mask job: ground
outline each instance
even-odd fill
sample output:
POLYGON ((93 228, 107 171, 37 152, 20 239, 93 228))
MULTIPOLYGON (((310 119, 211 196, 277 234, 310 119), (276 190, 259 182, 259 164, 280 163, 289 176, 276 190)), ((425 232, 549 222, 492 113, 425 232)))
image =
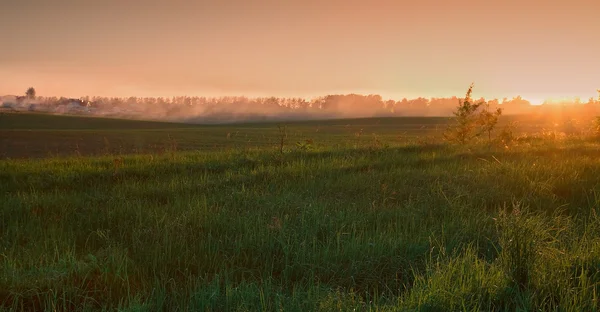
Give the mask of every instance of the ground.
MULTIPOLYGON (((452 146, 438 139, 448 119, 406 118, 317 121, 288 123, 282 153, 279 128, 273 123, 204 126, 20 114, 0 116, 3 158, 0 162, 0 306, 10 310, 78 310, 301 311, 356 311, 555 310, 589 311, 598 309, 600 274, 600 182, 600 143, 593 136, 573 135, 569 137, 537 131, 552 123, 530 122, 520 129, 522 137, 506 144, 481 142, 465 146, 452 146)), ((526 117, 515 117, 511 120, 527 121, 526 117)))

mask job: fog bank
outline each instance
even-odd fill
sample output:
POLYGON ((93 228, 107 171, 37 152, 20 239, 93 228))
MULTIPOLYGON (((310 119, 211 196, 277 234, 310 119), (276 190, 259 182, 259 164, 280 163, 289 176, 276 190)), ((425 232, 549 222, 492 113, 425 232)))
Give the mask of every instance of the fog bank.
MULTIPOLYGON (((46 97, 29 98, 14 96, 2 96, 2 111, 27 111, 109 117, 196 123, 226 123, 250 121, 330 119, 372 117, 429 116, 450 116, 462 99, 457 97, 445 98, 420 98, 398 100, 384 99, 378 95, 345 94, 347 95, 328 95, 311 99, 266 97, 260 98, 250 98, 242 96, 216 97, 194 97, 182 96, 169 98, 157 97, 131 97, 125 98, 85 97, 77 99, 46 97)), ((521 114, 539 114, 567 112, 592 116, 600 114, 600 100, 590 99, 586 102, 556 103, 541 105, 533 105, 519 96, 509 99, 496 99, 488 100, 481 98, 473 101, 486 101, 491 109, 502 108, 504 115, 521 114)))

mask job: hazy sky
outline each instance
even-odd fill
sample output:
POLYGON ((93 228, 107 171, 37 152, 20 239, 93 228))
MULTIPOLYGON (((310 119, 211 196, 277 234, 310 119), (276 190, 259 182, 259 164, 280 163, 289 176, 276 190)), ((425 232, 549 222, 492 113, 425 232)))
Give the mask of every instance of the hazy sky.
POLYGON ((20 94, 33 85, 40 95, 73 96, 95 95, 116 96, 228 95, 309 97, 334 93, 377 93, 387 98, 449 96, 462 96, 471 82, 476 84, 474 96, 500 97, 520 95, 531 100, 562 96, 580 96, 587 101, 600 87, 600 0, 504 0, 322 1, 302 0, 254 1, 250 0, 178 1, 119 1, 0 0, 0 94, 20 94))

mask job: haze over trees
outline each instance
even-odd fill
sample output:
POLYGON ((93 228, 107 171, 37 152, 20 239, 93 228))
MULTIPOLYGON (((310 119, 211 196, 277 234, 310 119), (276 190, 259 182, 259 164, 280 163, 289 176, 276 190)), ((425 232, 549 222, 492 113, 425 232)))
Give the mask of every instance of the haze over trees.
MULTIPOLYGON (((5 107, 12 106, 16 109, 20 108, 44 112, 74 114, 84 113, 89 115, 204 123, 264 120, 286 120, 331 119, 373 117, 411 117, 415 116, 432 117, 453 117, 455 108, 461 104, 459 97, 429 98, 424 97, 395 99, 386 99, 376 94, 363 95, 359 94, 332 94, 308 99, 297 97, 259 97, 233 96, 213 97, 191 96, 155 97, 115 97, 87 96, 76 98, 38 96, 32 87, 27 90, 26 96, 10 100, 5 97, 3 103, 5 107), (36 104, 33 109, 30 104, 36 104)), ((494 99, 477 98, 472 99, 473 103, 485 103, 486 112, 496 114, 500 108, 503 115, 530 114, 562 114, 567 113, 582 116, 591 116, 600 115, 600 91, 598 100, 591 98, 586 102, 578 101, 546 103, 542 105, 534 105, 519 95, 512 98, 494 99)), ((492 122, 494 116, 487 114, 492 122)))

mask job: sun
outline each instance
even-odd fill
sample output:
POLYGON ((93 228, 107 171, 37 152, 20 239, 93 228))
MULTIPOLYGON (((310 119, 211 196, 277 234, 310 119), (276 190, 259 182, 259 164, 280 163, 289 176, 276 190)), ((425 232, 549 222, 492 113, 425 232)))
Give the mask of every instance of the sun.
POLYGON ((587 101, 587 98, 582 97, 573 95, 534 95, 530 96, 522 97, 534 105, 557 105, 572 104, 583 103, 587 101))
POLYGON ((525 99, 531 103, 531 105, 542 105, 544 103, 544 99, 543 98, 535 97, 526 97, 528 98, 523 98, 525 99))
POLYGON ((550 97, 545 99, 543 103, 546 104, 556 105, 561 104, 569 104, 580 103, 581 101, 580 97, 572 96, 564 96, 560 97, 550 97))

